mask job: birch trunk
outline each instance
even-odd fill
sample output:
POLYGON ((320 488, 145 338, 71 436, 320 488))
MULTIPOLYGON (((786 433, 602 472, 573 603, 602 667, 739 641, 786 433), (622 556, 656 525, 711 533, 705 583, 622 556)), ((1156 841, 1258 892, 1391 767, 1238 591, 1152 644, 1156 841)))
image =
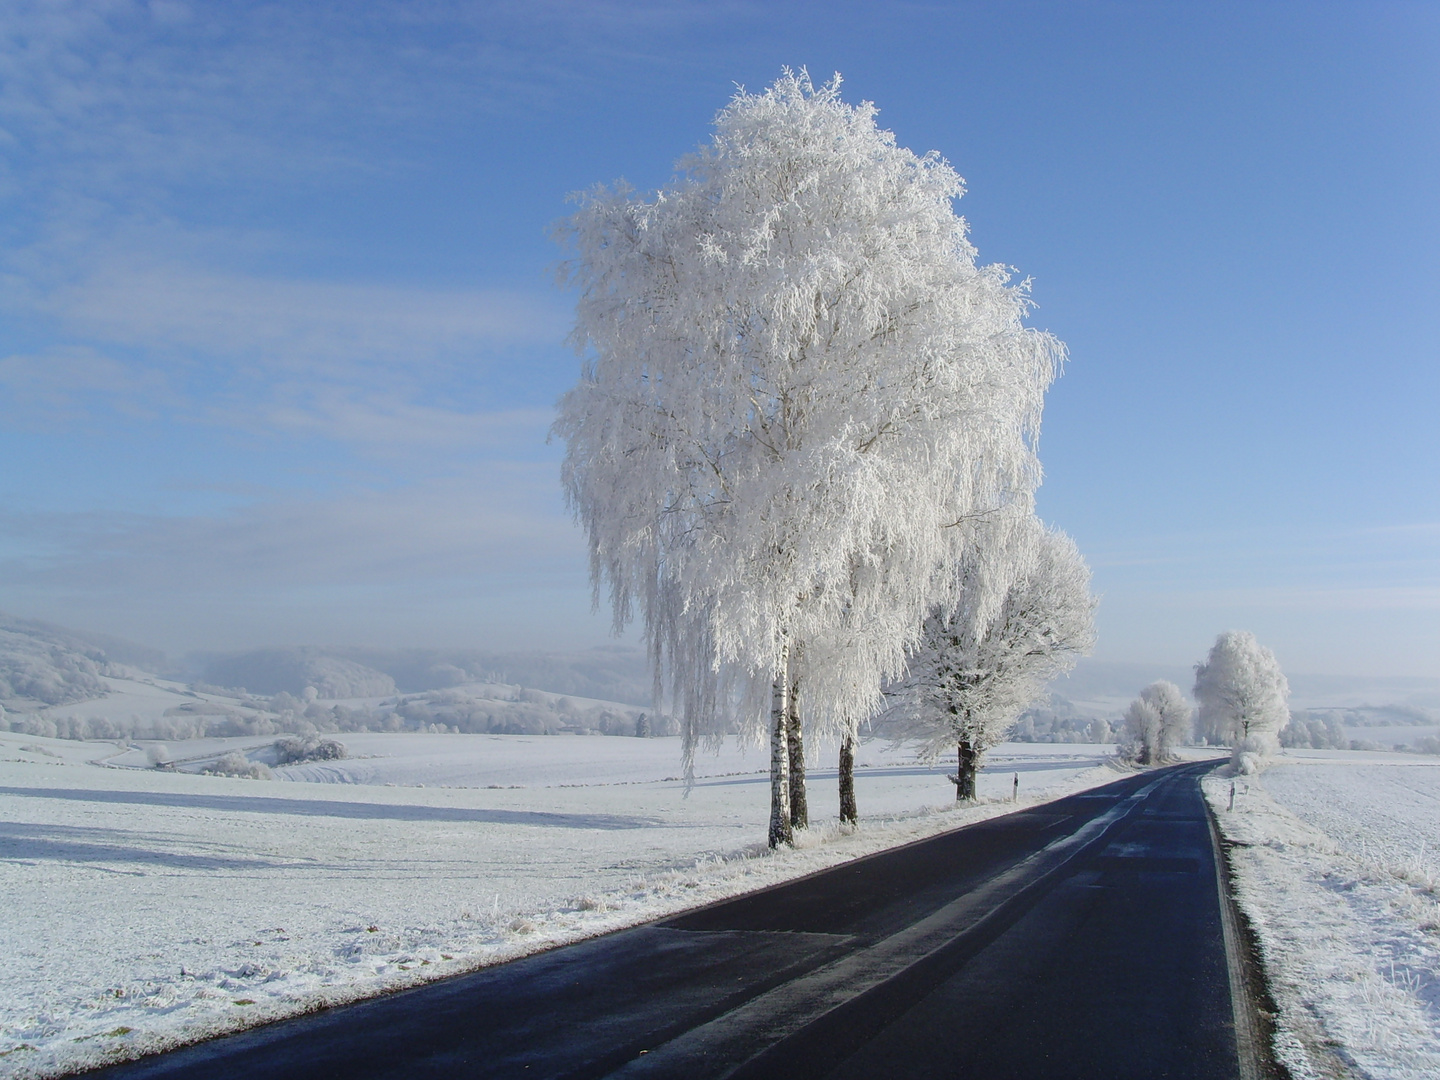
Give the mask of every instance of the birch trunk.
POLYGON ((980 754, 969 741, 960 741, 958 745, 958 768, 955 780, 957 791, 957 801, 972 801, 976 799, 976 784, 980 754))
POLYGON ((858 823, 858 810, 856 802, 854 782, 854 763, 855 737, 853 732, 847 731, 841 742, 839 760, 839 782, 840 820, 853 825, 858 823))
POLYGON ((783 662, 772 685, 771 730, 771 811, 768 840, 770 849, 776 849, 780 844, 793 845, 790 799, 789 754, 787 735, 789 681, 786 666, 783 662))
POLYGON ((805 764, 800 712, 800 678, 798 661, 800 648, 798 644, 791 653, 789 669, 788 699, 786 705, 786 729, 789 771, 789 819, 793 828, 808 828, 808 809, 805 782, 805 764))

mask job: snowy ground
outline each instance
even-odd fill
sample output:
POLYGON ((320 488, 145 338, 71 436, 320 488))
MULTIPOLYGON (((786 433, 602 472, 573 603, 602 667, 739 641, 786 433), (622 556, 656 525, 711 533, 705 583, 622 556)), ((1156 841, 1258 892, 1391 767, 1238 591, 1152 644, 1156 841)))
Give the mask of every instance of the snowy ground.
MULTIPOLYGON (((772 855, 763 850, 768 784, 758 752, 699 757, 696 786, 685 796, 676 739, 376 734, 342 736, 353 758, 277 770, 288 782, 246 780, 123 767, 144 764, 144 752, 117 745, 0 734, 0 994, 0 1076, 42 1076, 114 1060, 472 968, 728 896, 1007 810, 1013 774, 1020 775, 1022 804, 1115 779, 1108 747, 1027 744, 998 747, 981 779, 981 795, 995 801, 956 811, 944 768, 921 768, 876 742, 864 745, 857 784, 864 825, 855 835, 839 830, 833 769, 811 771, 812 827, 801 850, 772 855)), ((263 749, 269 739, 237 739, 179 750, 263 749)))
POLYGON ((1440 758, 1399 754, 1291 750, 1255 783, 1239 780, 1235 812, 1227 811, 1230 780, 1212 775, 1205 786, 1226 836, 1238 843, 1232 850, 1240 903, 1258 932, 1270 984, 1280 1010, 1279 1051, 1296 1079, 1345 1075, 1385 1078, 1432 1078, 1440 1075, 1440 789, 1440 758))

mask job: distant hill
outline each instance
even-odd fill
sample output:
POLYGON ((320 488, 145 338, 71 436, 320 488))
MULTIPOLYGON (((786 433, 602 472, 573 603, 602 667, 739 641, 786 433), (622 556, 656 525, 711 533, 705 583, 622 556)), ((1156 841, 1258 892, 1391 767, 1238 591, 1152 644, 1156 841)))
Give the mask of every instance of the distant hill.
POLYGON ((298 695, 311 684, 322 698, 360 697, 439 690, 477 682, 509 683, 547 692, 648 707, 652 704, 648 661, 641 650, 624 646, 605 646, 569 652, 493 652, 478 650, 339 648, 264 649, 246 653, 195 658, 192 666, 199 681, 219 686, 243 687, 253 693, 274 694, 282 691, 298 695), (390 679, 389 688, 371 693, 350 692, 368 678, 370 687, 382 685, 378 680, 390 679))
POLYGON ((103 678, 123 665, 155 672, 165 668, 164 653, 105 635, 83 633, 43 622, 0 613, 0 703, 10 709, 81 702, 104 696, 110 690, 103 678))
MULTIPOLYGON (((169 680, 165 654, 132 642, 0 613, 0 715, 33 715, 35 722, 98 737, 135 729, 135 717, 150 731, 172 726, 171 739, 233 726, 237 733, 277 729, 364 730, 383 724, 486 731, 629 730, 642 710, 651 716, 652 734, 674 722, 652 713, 650 666, 642 649, 617 645, 562 652, 298 647, 278 647, 187 658, 189 685, 169 680), (352 701, 343 717, 324 702, 352 701)), ((1194 680, 1191 667, 1086 659, 1071 674, 1055 680, 1026 716, 1034 738, 1064 741, 1109 739, 1097 719, 1113 727, 1139 689, 1161 677, 1177 683, 1188 697, 1194 680)), ((1290 674, 1292 710, 1352 726, 1406 726, 1440 722, 1440 679, 1290 674)))
POLYGON ((277 648, 259 650, 212 660, 204 669, 203 682, 214 686, 241 689, 252 694, 273 695, 283 692, 300 696, 310 689, 320 699, 347 699, 384 697, 396 693, 396 682, 390 675, 341 656, 337 656, 315 648, 277 648))
POLYGON ((205 658, 189 684, 164 678, 165 655, 131 643, 10 616, 0 616, 0 730, 74 739, 160 739, 168 741, 217 736, 257 736, 385 730, 522 734, 590 733, 612 735, 664 735, 678 733, 677 721, 650 708, 644 657, 634 649, 598 649, 572 653, 487 653, 472 651, 327 649, 315 647, 271 648, 205 658))

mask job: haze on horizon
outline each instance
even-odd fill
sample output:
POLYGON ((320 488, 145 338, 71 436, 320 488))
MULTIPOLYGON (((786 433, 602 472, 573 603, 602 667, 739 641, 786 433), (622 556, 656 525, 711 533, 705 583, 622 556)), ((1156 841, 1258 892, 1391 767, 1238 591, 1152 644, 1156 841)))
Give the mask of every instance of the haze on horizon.
POLYGON ((1034 278, 1035 324, 1067 342, 1071 359, 1046 408, 1040 514, 1073 535, 1096 573, 1100 659, 1189 666, 1224 628, 1250 628, 1293 672, 1440 676, 1440 306, 1440 208, 1440 9, 1419 3, 1136 4, 470 4, 247 7, 166 0, 12 4, 0 32, 0 611, 149 643, 173 654, 293 644, 568 650, 610 641, 608 618, 592 613, 583 539, 561 504, 558 445, 545 441, 556 397, 576 379, 569 296, 552 286, 550 228, 570 192, 623 177, 642 190, 661 186, 738 84, 762 88, 786 65, 843 74, 846 100, 872 99, 902 145, 942 153, 969 183, 961 204, 983 262, 1003 262, 1034 278))

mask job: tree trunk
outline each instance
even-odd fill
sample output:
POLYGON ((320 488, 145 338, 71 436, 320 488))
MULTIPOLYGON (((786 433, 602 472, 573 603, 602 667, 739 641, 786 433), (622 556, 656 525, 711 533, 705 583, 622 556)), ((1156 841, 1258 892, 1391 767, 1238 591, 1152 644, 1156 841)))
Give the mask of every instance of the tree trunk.
POLYGON ((772 685, 771 732, 771 812, 768 838, 769 848, 774 849, 782 844, 793 845, 793 835, 790 814, 789 757, 787 738, 787 718, 788 678, 783 663, 772 685))
POLYGON ((789 778, 790 821, 793 828, 808 828, 808 809, 805 782, 805 769, 803 739, 800 714, 800 680, 798 660, 800 650, 798 645, 792 650, 789 666, 790 670, 786 708, 786 730, 788 754, 789 778))
POLYGON ((854 760, 855 738, 854 733, 846 731, 841 743, 839 757, 839 785, 840 817, 841 821, 853 825, 858 824, 858 810, 856 802, 854 782, 854 760))
POLYGON ((960 741, 958 745, 958 770, 955 779, 957 794, 957 801, 972 801, 976 799, 976 783, 980 753, 967 741, 960 741))

